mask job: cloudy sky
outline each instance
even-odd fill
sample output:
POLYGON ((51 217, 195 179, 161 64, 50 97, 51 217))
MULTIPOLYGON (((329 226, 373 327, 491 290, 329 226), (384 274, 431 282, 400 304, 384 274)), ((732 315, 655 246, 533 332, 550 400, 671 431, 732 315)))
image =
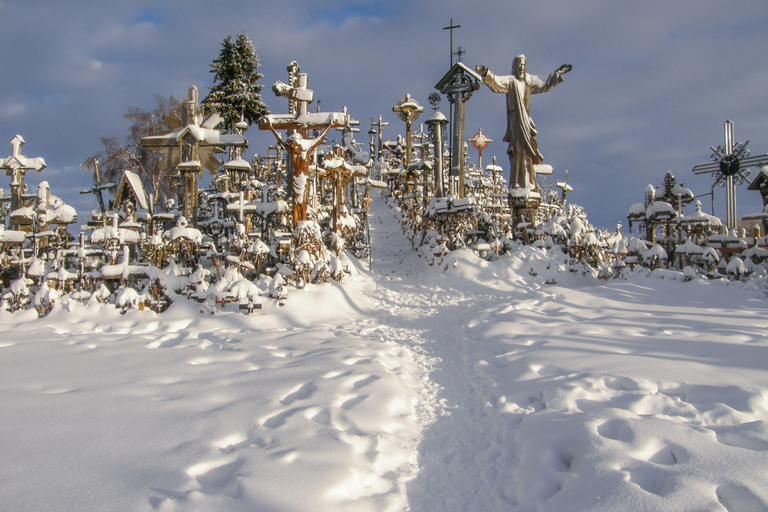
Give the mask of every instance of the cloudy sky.
MULTIPOLYGON (((560 87, 531 99, 531 113, 539 129, 539 147, 560 181, 568 169, 573 201, 585 207, 593 224, 611 228, 623 221, 631 204, 641 201, 646 184, 660 185, 668 169, 697 194, 709 193, 712 180, 690 173, 694 164, 708 161, 711 145, 722 144, 724 120, 734 120, 736 141, 751 140, 752 155, 768 153, 768 6, 764 0, 660 0, 617 2, 612 0, 515 2, 421 1, 200 1, 0 0, 0 156, 10 155, 11 145, 1 146, 17 133, 25 137, 24 155, 45 158, 48 168, 27 178, 31 185, 47 178, 55 193, 80 210, 82 221, 96 204, 92 197, 77 194, 90 183, 79 167, 84 159, 100 150, 100 136, 126 134, 128 126, 123 116, 128 107, 153 108, 155 95, 185 97, 189 85, 198 86, 202 98, 213 84, 209 63, 218 56, 223 38, 245 31, 258 49, 264 86, 263 97, 273 113, 285 113, 288 104, 269 90, 274 82, 286 79, 286 64, 296 59, 325 111, 339 111, 344 105, 361 124, 360 142, 366 142, 371 118, 380 115, 391 124, 383 130, 385 139, 406 131, 391 109, 407 92, 429 110, 427 97, 450 66, 448 21, 462 26, 454 32, 454 45, 466 49, 462 61, 471 66, 482 63, 499 74, 508 74, 515 54, 526 54, 529 72, 544 77, 565 62, 574 66, 560 87)), ((466 127, 467 137, 480 129, 495 141, 483 152, 484 164, 496 155, 501 166, 509 167, 502 139, 505 126, 504 97, 482 87, 467 104, 466 127)), ((759 194, 739 188, 739 215, 759 210, 759 194)), ((246 133, 252 152, 265 153, 272 136, 253 128, 246 133)), ((724 216, 724 190, 717 188, 715 213, 724 216)), ((711 211, 710 197, 702 197, 705 211, 711 211)), ((448 115, 448 100, 440 108, 448 115)), ((8 192, 7 177, 0 184, 8 192)))

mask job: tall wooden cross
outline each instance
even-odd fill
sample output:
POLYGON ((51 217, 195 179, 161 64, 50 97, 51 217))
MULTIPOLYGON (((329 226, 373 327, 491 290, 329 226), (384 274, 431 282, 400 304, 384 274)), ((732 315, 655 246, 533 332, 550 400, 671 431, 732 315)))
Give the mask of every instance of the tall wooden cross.
POLYGON ((189 88, 187 102, 180 102, 178 111, 181 115, 180 128, 167 134, 143 137, 138 143, 143 147, 164 148, 168 153, 169 163, 176 160, 175 167, 181 176, 184 189, 182 194, 183 214, 192 224, 196 220, 198 185, 197 179, 204 166, 213 172, 220 164, 214 154, 223 152, 225 147, 247 147, 247 142, 242 134, 225 134, 217 129, 223 120, 216 112, 205 117, 198 104, 198 89, 193 86, 189 88), (174 154, 173 149, 179 150, 174 154))
POLYGON ((291 179, 291 191, 293 199, 294 228, 301 221, 306 220, 308 190, 306 181, 310 163, 313 158, 311 155, 332 127, 348 127, 353 123, 345 109, 340 113, 308 113, 308 105, 313 101, 314 93, 308 87, 308 74, 300 73, 298 64, 294 61, 288 66, 289 84, 277 81, 272 88, 275 95, 289 98, 289 114, 266 114, 259 125, 259 130, 271 130, 278 141, 289 153, 289 167, 291 179), (284 142, 277 130, 293 131, 302 137, 290 137, 288 143, 284 142), (313 139, 308 139, 310 130, 324 130, 321 134, 313 139), (297 164, 300 168, 294 169, 297 164))
MULTIPOLYGON (((277 81, 272 88, 276 95, 288 98, 289 102, 289 114, 271 114, 266 116, 275 130, 297 131, 305 140, 309 137, 309 130, 317 129, 322 130, 331 125, 342 126, 349 126, 349 117, 347 113, 308 113, 308 105, 314 100, 314 91, 308 88, 308 74, 299 72, 298 64, 294 61, 288 66, 289 78, 289 84, 277 81)), ((267 124, 260 124, 259 128, 264 131, 269 129, 267 124)))
POLYGON ((695 174, 711 174, 715 182, 712 187, 719 185, 726 187, 727 228, 731 229, 736 227, 737 219, 735 186, 743 183, 749 177, 749 168, 768 164, 768 154, 759 155, 750 157, 747 147, 749 140, 742 144, 734 141, 733 129, 734 124, 731 120, 727 120, 724 125, 724 144, 716 148, 710 147, 713 153, 710 157, 712 162, 704 164, 698 164, 691 170, 695 174))
POLYGON ((382 128, 389 125, 389 123, 381 121, 383 116, 379 115, 377 123, 372 117, 371 122, 372 127, 378 127, 378 151, 377 156, 380 158, 382 154, 382 128))
POLYGON ((450 23, 448 27, 444 27, 443 30, 450 30, 450 66, 453 66, 454 63, 453 58, 454 54, 453 47, 453 30, 461 27, 461 25, 453 25, 453 20, 451 17, 450 23))
POLYGON ((11 176, 11 212, 22 206, 22 195, 24 191, 24 179, 25 175, 28 170, 35 170, 39 172, 47 166, 44 159, 39 157, 35 158, 30 158, 26 157, 21 154, 21 147, 25 142, 21 135, 16 135, 11 140, 12 151, 10 156, 6 157, 0 165, 0 169, 6 170, 6 175, 11 176))

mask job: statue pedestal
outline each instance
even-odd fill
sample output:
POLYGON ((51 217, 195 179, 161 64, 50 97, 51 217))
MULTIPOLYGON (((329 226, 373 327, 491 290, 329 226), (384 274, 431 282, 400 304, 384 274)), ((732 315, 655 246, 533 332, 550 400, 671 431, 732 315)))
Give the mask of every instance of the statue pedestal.
MULTIPOLYGON (((523 223, 535 228, 536 212, 541 203, 541 194, 530 188, 511 188, 509 191, 509 204, 511 212, 512 224, 515 232, 518 226, 523 223)), ((524 236, 526 243, 529 243, 528 237, 524 236)))

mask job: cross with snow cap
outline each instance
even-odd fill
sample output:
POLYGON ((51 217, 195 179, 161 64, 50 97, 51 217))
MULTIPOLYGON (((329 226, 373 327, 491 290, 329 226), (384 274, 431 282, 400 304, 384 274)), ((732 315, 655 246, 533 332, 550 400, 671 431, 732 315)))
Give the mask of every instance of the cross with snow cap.
MULTIPOLYGON (((350 126, 349 116, 346 112, 336 113, 308 113, 308 105, 314 100, 314 92, 308 88, 308 74, 299 72, 299 65, 294 61, 288 66, 289 78, 289 84, 278 81, 272 87, 274 93, 278 96, 289 98, 289 114, 272 114, 265 116, 275 130, 295 131, 301 134, 304 139, 308 138, 310 129, 324 129, 330 125, 341 126, 350 126)), ((265 123, 260 123, 259 128, 264 131, 269 129, 265 123)))
POLYGON ((39 172, 47 166, 44 159, 39 157, 35 158, 27 158, 21 154, 21 147, 25 142, 21 135, 17 135, 12 138, 10 142, 12 149, 11 155, 5 158, 0 166, 0 169, 5 169, 6 175, 11 176, 11 191, 12 195, 11 212, 21 207, 21 195, 23 192, 24 177, 28 170, 35 170, 39 172))

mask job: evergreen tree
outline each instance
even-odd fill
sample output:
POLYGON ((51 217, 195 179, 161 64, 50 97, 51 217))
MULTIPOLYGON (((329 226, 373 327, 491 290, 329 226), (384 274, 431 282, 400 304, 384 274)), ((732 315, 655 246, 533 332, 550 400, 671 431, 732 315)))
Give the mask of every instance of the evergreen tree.
POLYGON ((228 36, 224 39, 219 57, 212 62, 211 71, 214 75, 214 85, 207 96, 203 101, 204 106, 218 112, 224 119, 230 131, 234 131, 234 125, 242 119, 250 125, 257 124, 261 117, 269 113, 268 107, 263 103, 260 93, 263 86, 257 83, 264 76, 257 71, 259 63, 255 47, 244 32, 237 36, 236 41, 232 43, 232 36, 228 36))

